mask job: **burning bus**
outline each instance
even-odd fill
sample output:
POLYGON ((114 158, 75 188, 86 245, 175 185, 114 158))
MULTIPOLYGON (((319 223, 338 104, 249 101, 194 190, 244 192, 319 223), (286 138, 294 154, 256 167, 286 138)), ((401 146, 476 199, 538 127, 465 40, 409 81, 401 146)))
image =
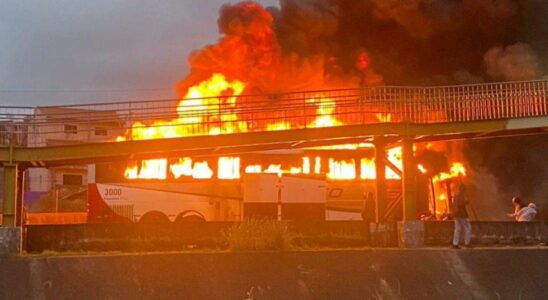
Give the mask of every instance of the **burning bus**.
MULTIPOLYGON (((88 193, 89 209, 88 216, 89 222, 172 222, 195 221, 238 221, 249 218, 265 218, 289 220, 361 220, 367 200, 375 197, 375 173, 372 147, 356 148, 352 150, 296 150, 246 154, 236 157, 211 157, 144 160, 139 162, 111 164, 99 164, 91 168, 95 182, 89 184, 88 193)), ((397 172, 387 167, 387 201, 379 204, 380 214, 383 220, 396 220, 401 218, 401 181, 397 172)), ((418 211, 429 211, 429 186, 425 176, 421 176, 419 182, 419 196, 418 211)), ((401 163, 395 159, 396 165, 401 163)))

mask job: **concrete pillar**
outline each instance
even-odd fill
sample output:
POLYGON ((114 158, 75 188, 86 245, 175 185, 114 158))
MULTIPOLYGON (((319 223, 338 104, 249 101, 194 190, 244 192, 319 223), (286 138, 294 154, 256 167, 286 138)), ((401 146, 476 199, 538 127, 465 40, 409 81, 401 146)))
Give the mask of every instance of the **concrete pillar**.
POLYGON ((386 166, 385 164, 386 152, 385 148, 386 144, 382 138, 377 138, 374 143, 375 147, 375 160, 376 178, 375 182, 376 186, 375 205, 376 206, 375 213, 375 222, 380 223, 386 210, 387 201, 386 198, 386 166))
POLYGON ((18 185, 18 168, 17 164, 3 164, 4 174, 4 188, 3 211, 3 219, 2 226, 7 227, 15 227, 17 218, 17 207, 18 185))
POLYGON ((23 204, 24 195, 25 173, 25 169, 19 166, 17 172, 17 186, 16 207, 16 226, 18 227, 22 226, 24 221, 23 218, 24 218, 23 213, 24 209, 23 208, 24 202, 23 204))
POLYGON ((18 206, 17 201, 19 193, 18 184, 19 173, 17 164, 3 164, 4 174, 4 183, 3 216, 2 227, 0 227, 0 255, 5 255, 20 254, 22 247, 21 248, 22 238, 21 227, 17 227, 17 216, 18 212, 17 207, 18 206))
POLYGON ((414 221, 408 221, 398 222, 397 225, 398 243, 398 247, 403 248, 415 248, 424 246, 424 221, 414 221))
POLYGON ((21 254, 22 244, 22 232, 21 234, 22 228, 20 227, 0 227, 0 256, 7 255, 17 255, 21 254))
POLYGON ((402 158, 403 162, 402 179, 403 203, 403 221, 412 221, 416 219, 416 178, 417 168, 414 157, 413 146, 413 141, 410 137, 403 138, 402 149, 402 158))
POLYGON ((357 156, 353 158, 354 161, 355 175, 356 173, 355 180, 359 181, 360 180, 361 172, 361 158, 358 156, 357 156))
POLYGON ((403 221, 398 223, 398 243, 399 247, 409 248, 414 247, 422 247, 424 244, 424 222, 416 220, 416 207, 417 191, 416 187, 417 175, 417 167, 414 156, 413 145, 413 139, 409 137, 405 137, 402 142, 402 158, 403 162, 402 179, 403 201, 403 221))

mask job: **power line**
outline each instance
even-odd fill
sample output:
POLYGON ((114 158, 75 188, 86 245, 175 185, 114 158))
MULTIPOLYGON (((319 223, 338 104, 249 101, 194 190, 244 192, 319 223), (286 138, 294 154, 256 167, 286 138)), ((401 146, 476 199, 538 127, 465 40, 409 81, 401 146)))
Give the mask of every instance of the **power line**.
POLYGON ((0 90, 0 93, 97 93, 120 92, 132 92, 155 91, 173 91, 173 88, 167 88, 152 88, 130 89, 117 89, 95 90, 20 90, 14 89, 0 90))

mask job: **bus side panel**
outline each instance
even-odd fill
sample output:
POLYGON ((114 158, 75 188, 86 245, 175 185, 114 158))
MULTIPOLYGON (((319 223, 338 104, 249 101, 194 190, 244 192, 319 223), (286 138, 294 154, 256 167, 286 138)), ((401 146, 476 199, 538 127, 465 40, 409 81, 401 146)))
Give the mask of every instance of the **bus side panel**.
POLYGON ((299 176, 286 176, 280 179, 282 188, 281 192, 282 214, 282 219, 287 220, 325 220, 326 186, 325 180, 321 179, 307 178, 299 176))
POLYGON ((150 212, 159 212, 165 215, 170 221, 174 221, 179 215, 188 212, 193 212, 197 213, 206 220, 211 221, 217 220, 219 213, 216 213, 220 206, 213 198, 206 195, 197 195, 180 192, 174 192, 167 190, 158 190, 154 189, 154 185, 150 185, 145 188, 140 187, 137 185, 133 186, 113 184, 91 184, 89 190, 90 221, 101 222, 109 221, 117 216, 128 220, 137 222, 146 214, 150 212))
POLYGON ((274 174, 246 174, 243 179, 243 193, 244 219, 277 219, 278 215, 278 195, 279 191, 278 184, 278 176, 274 174))
POLYGON ((132 221, 131 219, 122 217, 114 212, 107 204, 102 197, 98 189, 98 185, 93 183, 88 185, 88 204, 87 223, 127 223, 132 221))

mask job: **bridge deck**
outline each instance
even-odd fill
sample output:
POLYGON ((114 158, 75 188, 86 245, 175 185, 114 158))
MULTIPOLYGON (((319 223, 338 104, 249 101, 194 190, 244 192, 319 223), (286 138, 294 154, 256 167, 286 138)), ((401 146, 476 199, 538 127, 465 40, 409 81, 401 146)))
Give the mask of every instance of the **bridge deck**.
POLYGON ((479 137, 484 138, 498 136, 533 134, 543 134, 548 133, 548 117, 538 117, 509 120, 480 121, 457 123, 422 124, 406 123, 390 123, 355 125, 350 125, 337 127, 300 129, 264 132, 238 133, 229 135, 189 137, 154 140, 149 140, 71 145, 33 148, 0 148, 0 162, 14 161, 31 166, 53 166, 73 164, 83 164, 133 159, 144 159, 158 157, 168 157, 224 155, 270 150, 303 148, 317 146, 365 142, 370 141, 375 136, 388 136, 396 140, 400 137, 407 136, 412 137, 418 142, 434 140, 444 140, 465 139, 479 137))
POLYGON ((41 165, 49 165, 79 162, 83 163, 105 160, 174 155, 182 153, 199 155, 243 152, 273 149, 281 149, 366 140, 374 136, 412 136, 418 141, 518 134, 545 133, 548 126, 548 81, 534 81, 439 87, 383 87, 231 97, 227 96, 213 98, 112 103, 47 107, 0 107, 0 144, 22 146, 13 148, 0 148, 0 162, 25 162, 41 165), (115 136, 124 136, 127 142, 113 142, 115 136), (79 145, 66 145, 67 140, 79 145), (145 139, 165 138, 153 141, 145 139))

